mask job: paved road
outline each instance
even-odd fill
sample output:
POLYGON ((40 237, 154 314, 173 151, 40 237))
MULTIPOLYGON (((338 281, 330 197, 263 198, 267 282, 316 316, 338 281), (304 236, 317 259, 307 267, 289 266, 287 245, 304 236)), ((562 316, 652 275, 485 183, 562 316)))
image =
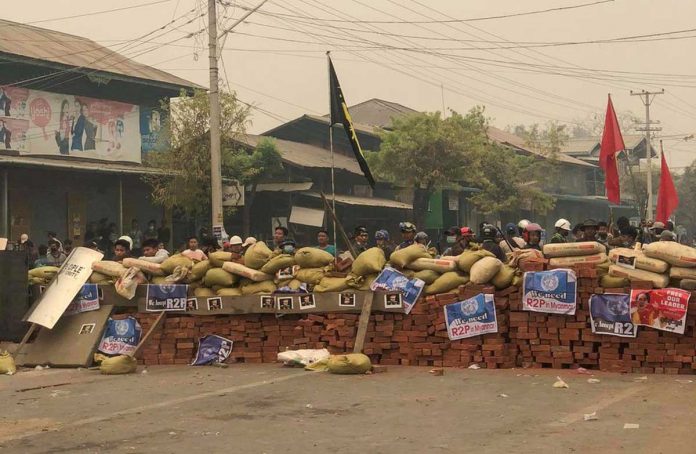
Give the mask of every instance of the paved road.
POLYGON ((267 365, 232 365, 227 369, 182 366, 149 368, 145 374, 107 377, 92 371, 64 370, 26 371, 11 377, 0 375, 0 451, 19 453, 89 453, 204 452, 288 454, 301 453, 498 453, 502 452, 529 453, 695 453, 693 432, 696 425, 696 376, 650 376, 643 380, 634 375, 596 374, 601 383, 587 384, 589 376, 568 371, 504 370, 500 371, 447 369, 443 377, 430 376, 427 368, 390 367, 387 373, 362 376, 338 376, 267 365), (552 385, 560 371, 570 389, 554 389, 552 385), (598 421, 584 422, 584 414, 597 411, 598 421), (639 424, 639 429, 624 429, 624 423, 639 424))

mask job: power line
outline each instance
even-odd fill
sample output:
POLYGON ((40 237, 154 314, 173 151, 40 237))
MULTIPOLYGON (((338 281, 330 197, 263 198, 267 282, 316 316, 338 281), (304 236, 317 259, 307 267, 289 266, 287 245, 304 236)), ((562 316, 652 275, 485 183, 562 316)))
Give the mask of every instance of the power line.
MULTIPOLYGON (((158 4, 171 2, 173 0, 159 0, 153 2, 125 7, 116 8, 108 10, 97 11, 93 12, 55 18, 49 19, 45 19, 23 23, 22 25, 31 25, 40 23, 53 22, 57 21, 99 15, 114 12, 129 10, 150 6, 158 4)), ((14 24, 4 24, 11 26, 14 24)))

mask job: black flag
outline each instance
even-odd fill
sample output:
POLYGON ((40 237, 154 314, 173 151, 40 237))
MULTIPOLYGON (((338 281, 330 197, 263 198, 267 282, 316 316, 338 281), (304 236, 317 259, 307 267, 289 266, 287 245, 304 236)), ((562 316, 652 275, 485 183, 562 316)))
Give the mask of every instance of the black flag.
POLYGON ((342 124, 350 142, 356 158, 363 173, 372 188, 375 186, 375 182, 365 158, 357 137, 340 85, 332 63, 329 56, 330 88, 330 103, 331 107, 330 118, 330 127, 338 123, 342 124))

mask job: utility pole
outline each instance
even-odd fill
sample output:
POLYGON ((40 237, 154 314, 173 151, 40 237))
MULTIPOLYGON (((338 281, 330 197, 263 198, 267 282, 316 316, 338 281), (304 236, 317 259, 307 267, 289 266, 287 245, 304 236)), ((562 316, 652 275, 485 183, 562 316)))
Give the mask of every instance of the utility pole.
POLYGON ((219 78, 218 70, 217 33, 216 0, 208 0, 209 62, 210 84, 209 94, 210 110, 210 118, 209 123, 211 144, 210 142, 211 164, 211 200, 212 222, 213 234, 216 230, 216 227, 223 225, 222 191, 221 162, 220 123, 220 111, 219 90, 218 86, 219 78))
POLYGON ((648 167, 647 178, 647 198, 646 219, 653 219, 653 205, 652 182, 652 149, 650 139, 650 132, 656 131, 660 131, 662 127, 652 127, 651 124, 655 124, 660 122, 651 122, 650 117, 650 106, 656 96, 660 94, 664 94, 664 89, 657 91, 654 92, 643 90, 639 92, 630 91, 631 96, 639 96, 645 107, 645 128, 636 128, 637 131, 645 131, 646 149, 646 154, 648 167))

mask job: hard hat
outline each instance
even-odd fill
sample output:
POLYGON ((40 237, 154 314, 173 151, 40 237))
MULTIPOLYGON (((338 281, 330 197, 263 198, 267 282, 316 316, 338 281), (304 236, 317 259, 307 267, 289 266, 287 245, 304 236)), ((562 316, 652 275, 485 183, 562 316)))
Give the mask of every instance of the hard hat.
POLYGON ((460 235, 460 228, 456 226, 453 226, 443 232, 446 235, 444 236, 451 235, 455 236, 460 235))
POLYGON ((560 219, 555 222, 555 228, 560 228, 564 230, 569 231, 571 230, 571 225, 569 221, 563 218, 560 219))
POLYGON ((650 229, 652 230, 659 229, 664 229, 665 227, 664 223, 659 221, 656 221, 656 223, 655 221, 650 229))
POLYGON ((130 244, 129 249, 132 249, 133 247, 133 241, 131 237, 126 235, 122 235, 124 236, 119 237, 118 240, 124 240, 130 244))
POLYGON ((590 227, 598 227, 598 222, 593 219, 587 219, 583 222, 582 226, 583 228, 590 227))
POLYGON ((388 241, 389 239, 389 235, 388 231, 384 230, 377 230, 379 231, 375 232, 375 239, 378 240, 384 240, 388 241))
POLYGON ((399 227, 401 232, 414 232, 416 231, 416 227, 413 223, 409 222, 400 222, 399 227))
POLYGON ((525 226, 525 231, 529 232, 536 231, 542 231, 542 229, 540 225, 536 223, 528 223, 526 227, 525 226))
POLYGON ((254 244, 258 241, 253 237, 247 237, 242 245, 244 247, 246 247, 254 244))
POLYGON ((368 234, 368 231, 366 227, 364 226, 357 226, 354 230, 354 234, 357 236, 364 234, 368 234))
POLYGON ((497 231, 497 230, 493 225, 489 224, 484 224, 481 230, 481 237, 485 239, 491 239, 495 238, 497 231))
POLYGON ((466 227, 461 227, 460 232, 461 235, 466 237, 470 237, 473 236, 473 232, 471 228, 464 226, 466 227))
POLYGON ((242 245, 243 243, 243 242, 240 236, 235 235, 230 238, 229 243, 231 245, 242 245))
POLYGON ((521 219, 517 225, 520 229, 525 229, 526 227, 530 222, 530 221, 526 219, 521 219))
POLYGON ((505 225, 505 230, 507 234, 513 235, 517 233, 517 226, 513 223, 509 223, 505 225))
POLYGON ((421 231, 416 234, 414 238, 414 241, 418 243, 427 243, 429 239, 429 237, 427 234, 427 233, 421 231))

